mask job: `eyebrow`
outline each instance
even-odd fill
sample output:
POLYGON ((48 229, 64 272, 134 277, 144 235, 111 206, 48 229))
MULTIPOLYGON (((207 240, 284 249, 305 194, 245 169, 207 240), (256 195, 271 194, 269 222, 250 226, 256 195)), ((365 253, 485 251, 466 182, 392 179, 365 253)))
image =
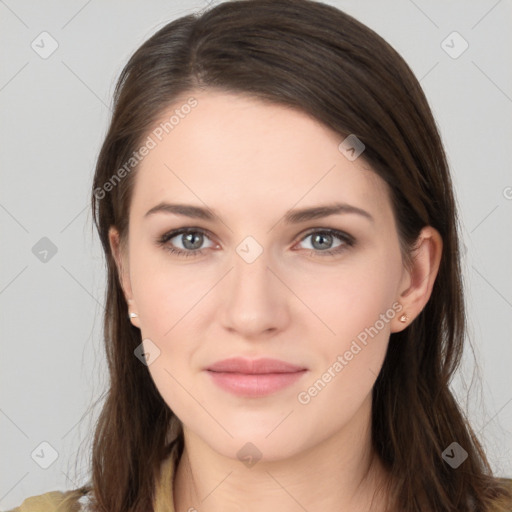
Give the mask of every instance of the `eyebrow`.
MULTIPOLYGON (((335 204, 324 205, 301 209, 289 210, 284 216, 285 223, 290 224, 294 224, 338 214, 356 214, 364 217, 373 222, 375 220, 370 213, 360 208, 344 203, 333 203, 335 204)), ((210 209, 190 205, 162 202, 152 208, 145 214, 145 218, 157 213, 162 213, 173 214, 198 219, 213 221, 217 215, 210 209)))

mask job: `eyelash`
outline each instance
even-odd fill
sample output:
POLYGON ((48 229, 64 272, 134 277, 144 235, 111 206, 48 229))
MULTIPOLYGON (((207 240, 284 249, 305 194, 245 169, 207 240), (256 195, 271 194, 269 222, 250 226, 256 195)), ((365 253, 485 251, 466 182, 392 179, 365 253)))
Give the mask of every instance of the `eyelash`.
MULTIPOLYGON (((309 250, 311 255, 330 256, 336 256, 349 248, 354 246, 356 242, 353 237, 341 231, 328 228, 315 228, 304 235, 298 242, 301 242, 311 235, 318 234, 329 234, 345 243, 336 248, 322 251, 313 249, 309 250)), ((170 239, 182 234, 199 233, 209 238, 208 233, 200 228, 181 228, 164 234, 157 240, 157 244, 162 247, 168 252, 179 257, 190 257, 199 256, 205 253, 207 249, 191 250, 187 250, 177 249, 167 244, 170 239)))

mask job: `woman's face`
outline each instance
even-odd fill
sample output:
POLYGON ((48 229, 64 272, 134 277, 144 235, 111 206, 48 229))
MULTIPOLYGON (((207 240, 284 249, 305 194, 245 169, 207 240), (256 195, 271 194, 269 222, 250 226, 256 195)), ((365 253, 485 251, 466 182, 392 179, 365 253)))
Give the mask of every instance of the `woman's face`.
POLYGON ((148 369, 162 397, 184 425, 184 429, 224 456, 233 457, 243 448, 270 460, 288 457, 344 432, 355 432, 368 425, 372 388, 384 360, 390 332, 400 330, 398 298, 409 280, 402 263, 397 233, 386 185, 353 151, 343 152, 338 148, 343 138, 301 112, 281 106, 273 106, 248 97, 209 90, 195 94, 196 107, 180 109, 186 99, 161 116, 164 124, 179 109, 178 122, 163 129, 159 122, 146 141, 149 149, 137 171, 129 218, 128 245, 123 256, 123 285, 148 355, 148 369), (224 372, 208 370, 214 363, 235 357, 252 360, 271 357, 294 367, 253 366, 259 376, 237 367, 224 367, 224 372), (307 214, 308 210, 343 205, 335 215, 307 214), (171 206, 180 204, 202 214, 190 216, 180 214, 171 206), (172 233, 186 228, 190 234, 172 233))

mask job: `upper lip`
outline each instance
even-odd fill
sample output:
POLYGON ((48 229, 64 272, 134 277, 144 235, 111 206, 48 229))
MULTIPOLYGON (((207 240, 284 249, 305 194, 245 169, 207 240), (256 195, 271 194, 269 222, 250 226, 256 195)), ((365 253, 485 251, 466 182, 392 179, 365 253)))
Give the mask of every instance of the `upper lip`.
POLYGON ((218 361, 206 368, 206 370, 217 372, 252 374, 288 373, 292 373, 305 370, 306 368, 291 364, 284 361, 269 358, 249 359, 238 357, 234 357, 219 361, 218 361))

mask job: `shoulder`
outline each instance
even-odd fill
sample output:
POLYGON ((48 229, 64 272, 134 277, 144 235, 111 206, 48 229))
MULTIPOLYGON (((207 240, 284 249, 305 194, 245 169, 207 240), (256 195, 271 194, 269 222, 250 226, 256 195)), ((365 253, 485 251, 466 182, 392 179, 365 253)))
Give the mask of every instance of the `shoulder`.
POLYGON ((510 496, 500 501, 499 497, 496 501, 495 508, 492 509, 492 512, 512 512, 512 501, 510 497, 512 497, 512 478, 497 477, 496 481, 508 490, 510 496))
POLYGON ((499 477, 498 476, 497 481, 506 487, 512 492, 512 478, 507 478, 499 477))
POLYGON ((17 507, 6 512, 85 512, 88 510, 89 498, 86 487, 67 491, 53 491, 34 496, 28 497, 17 507))

